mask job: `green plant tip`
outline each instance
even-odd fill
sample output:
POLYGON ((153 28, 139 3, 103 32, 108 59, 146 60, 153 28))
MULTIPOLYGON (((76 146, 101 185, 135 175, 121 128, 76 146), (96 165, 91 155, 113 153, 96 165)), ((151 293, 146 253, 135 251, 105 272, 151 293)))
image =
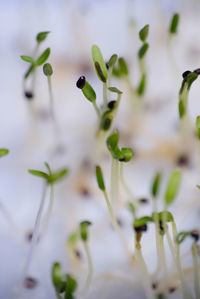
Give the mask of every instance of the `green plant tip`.
POLYGON ((55 287, 57 289, 61 286, 62 282, 62 278, 61 269, 60 263, 57 262, 53 264, 52 271, 52 280, 55 287))
POLYGON ((47 63, 43 65, 43 72, 45 76, 49 77, 53 74, 53 70, 51 64, 49 63, 47 63))
POLYGON ((98 187, 101 189, 99 190, 105 191, 105 186, 103 176, 102 171, 100 166, 96 166, 96 178, 98 185, 98 187))
POLYGON ((169 179, 165 194, 165 203, 167 206, 171 204, 174 200, 178 193, 181 181, 181 172, 178 170, 174 170, 171 175, 169 179))
POLYGON ((157 197, 160 187, 160 186, 162 175, 160 172, 157 172, 155 175, 152 186, 151 191, 151 193, 154 198, 157 197))
POLYGON ((108 64, 109 68, 113 68, 116 62, 118 57, 117 54, 113 54, 110 58, 108 64))
POLYGON ((177 31, 178 26, 180 17, 178 13, 175 13, 172 17, 169 30, 171 34, 175 34, 177 31))
POLYGON ((114 151, 118 144, 119 138, 119 132, 116 128, 113 133, 108 137, 106 141, 108 149, 111 151, 114 151))
POLYGON ((127 76, 128 74, 129 73, 127 64, 124 58, 122 57, 121 56, 118 60, 119 69, 120 75, 122 75, 127 76))
POLYGON ((110 87, 108 88, 111 92, 116 93, 120 95, 122 94, 122 90, 121 92, 118 88, 114 87, 110 87))
POLYGON ((102 55, 101 51, 97 45, 93 45, 92 48, 92 56, 95 67, 95 68, 97 75, 102 82, 105 83, 107 80, 108 75, 107 74, 107 70, 105 62, 102 55))
POLYGON ((51 31, 47 31, 43 32, 39 32, 36 37, 36 41, 39 43, 43 42, 47 37, 47 36, 50 32, 51 31))
POLYGON ((137 90, 138 95, 141 96, 144 94, 146 87, 146 74, 142 74, 139 84, 137 90))
POLYGON ((133 155, 133 152, 131 148, 123 148, 122 147, 121 152, 122 157, 120 158, 119 159, 120 162, 128 162, 132 159, 133 155))
POLYGON ((88 226, 92 225, 91 224, 91 222, 89 221, 82 221, 80 224, 79 229, 80 227, 80 236, 83 241, 86 242, 88 238, 88 226))
POLYGON ((35 62, 33 58, 29 56, 21 55, 23 56, 20 56, 22 60, 30 63, 33 65, 35 64, 35 62))
POLYGON ((138 52, 138 58, 141 59, 144 57, 149 48, 149 44, 145 42, 141 47, 138 52))
POLYGON ((149 25, 148 24, 144 26, 139 32, 139 37, 142 42, 145 42, 148 36, 149 30, 149 25))
POLYGON ((148 222, 152 222, 153 221, 152 217, 148 216, 143 216, 143 217, 136 219, 135 220, 133 224, 134 228, 138 228, 148 224, 148 222))

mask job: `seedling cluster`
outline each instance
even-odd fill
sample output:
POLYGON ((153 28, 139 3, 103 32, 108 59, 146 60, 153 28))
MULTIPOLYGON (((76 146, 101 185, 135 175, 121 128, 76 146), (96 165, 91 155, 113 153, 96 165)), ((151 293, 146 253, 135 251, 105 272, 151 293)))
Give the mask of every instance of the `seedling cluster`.
MULTIPOLYGON (((117 123, 116 114, 120 112, 121 98, 128 94, 132 102, 133 113, 143 125, 146 115, 144 100, 146 90, 148 71, 146 62, 149 45, 148 39, 150 27, 147 23, 139 32, 140 47, 137 53, 137 60, 139 68, 138 84, 133 83, 128 63, 125 58, 114 54, 106 61, 97 45, 92 46, 91 51, 94 68, 98 79, 102 85, 102 102, 85 74, 80 76, 76 83, 76 87, 81 90, 84 97, 93 105, 97 118, 95 140, 99 138, 103 146, 100 150, 101 155, 97 155, 94 148, 91 166, 88 171, 93 180, 96 179, 97 185, 93 186, 92 199, 105 209, 105 214, 110 220, 111 227, 106 225, 106 220, 102 216, 102 222, 111 235, 116 233, 120 247, 126 258, 127 266, 141 277, 146 297, 151 299, 162 298, 168 298, 170 293, 180 292, 182 299, 200 299, 199 264, 198 258, 199 252, 199 227, 190 228, 182 230, 177 221, 177 216, 173 209, 174 202, 184 184, 184 171, 174 165, 165 187, 163 182, 167 171, 163 169, 154 174, 150 188, 148 200, 137 195, 137 187, 134 183, 130 186, 131 180, 127 180, 126 170, 134 171, 134 163, 137 158, 137 151, 134 146, 135 139, 127 138, 117 123), (155 249, 153 258, 156 262, 155 269, 150 268, 145 256, 145 240, 149 237, 155 249), (190 250, 192 265, 188 270, 185 265, 182 255, 182 247, 186 240, 191 243, 190 250), (131 229, 131 237, 127 235, 122 224, 123 220, 131 229), (131 221, 124 218, 121 222, 118 216, 121 211, 126 212, 131 221), (169 252, 174 265, 173 274, 168 260, 169 252), (149 208, 148 212, 142 208, 146 203, 149 208), (110 180, 108 179, 109 173, 107 169, 110 162, 110 180), (192 277, 192 284, 188 276, 188 271, 192 277), (121 147, 121 143, 126 143, 127 147, 121 147), (121 91, 121 85, 128 90, 121 91), (106 202, 102 201, 102 196, 106 202)), ((56 262, 52 265, 51 277, 55 295, 57 299, 65 299, 86 298, 94 288, 97 270, 93 258, 94 254, 92 242, 96 227, 95 221, 86 216, 87 220, 77 219, 75 226, 70 234, 67 230, 66 255, 72 266, 62 266, 68 270, 63 274, 60 263, 56 262), (75 270, 79 267, 79 276, 75 270)), ((54 186, 68 174, 68 168, 63 168, 54 172, 46 161, 45 163, 46 171, 29 169, 29 173, 43 179, 43 191, 33 231, 30 238, 31 242, 22 277, 23 285, 27 288, 37 287, 39 281, 29 275, 30 266, 34 261, 33 255, 38 242, 40 242, 48 226, 52 212, 54 199, 54 186), (50 194, 47 205, 46 214, 44 213, 48 189, 50 194)), ((177 135, 176 152, 182 155, 191 156, 191 148, 196 147, 195 139, 197 139, 198 149, 198 157, 200 153, 200 116, 196 117, 196 138, 188 110, 188 97, 193 82, 197 80, 200 73, 200 68, 193 71, 185 71, 182 75, 181 87, 177 96, 177 115, 179 115, 179 129, 177 135)), ((24 76, 24 92, 27 99, 33 99, 36 92, 35 80, 37 71, 42 67, 43 73, 47 80, 50 112, 54 124, 56 141, 58 144, 60 135, 54 108, 54 98, 52 88, 52 77, 54 73, 52 66, 48 61, 51 48, 47 48, 39 55, 40 46, 47 38, 49 31, 38 33, 36 37, 36 47, 32 56, 21 56, 22 60, 30 64, 24 76), (29 88, 27 80, 32 80, 29 88)), ((177 32, 179 21, 179 14, 175 13, 172 17, 168 31, 169 41, 169 56, 172 51, 172 38, 177 32)), ((0 157, 7 155, 9 151, 1 147, 0 157)), ((66 211, 66 217, 72 218, 71 211, 66 211)), ((109 251, 105 242, 105 254, 109 251)), ((100 298, 99 293, 95 298, 100 298)))

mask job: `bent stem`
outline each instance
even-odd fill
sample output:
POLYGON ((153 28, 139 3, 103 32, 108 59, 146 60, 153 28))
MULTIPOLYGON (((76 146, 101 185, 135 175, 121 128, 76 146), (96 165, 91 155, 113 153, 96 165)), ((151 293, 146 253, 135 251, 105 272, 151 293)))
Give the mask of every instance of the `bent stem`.
POLYGON ((106 191, 104 190, 103 192, 106 202, 109 212, 111 218, 112 224, 115 230, 119 236, 119 238, 120 238, 126 254, 128 257, 129 261, 133 262, 132 261, 132 257, 131 257, 129 249, 123 234, 117 221, 112 208, 106 191))
POLYGON ((24 273, 23 278, 25 278, 29 269, 32 259, 35 247, 36 247, 37 242, 39 234, 39 230, 41 219, 42 213, 44 206, 46 196, 47 184, 45 183, 43 188, 43 192, 41 200, 39 209, 37 215, 34 227, 31 243, 27 258, 26 263, 24 269, 24 273))
POLYGON ((196 299, 200 299, 200 288, 199 281, 200 277, 199 277, 198 260, 198 246, 196 242, 192 245, 192 253, 193 261, 194 277, 194 286, 196 299))
POLYGON ((88 265, 88 273, 86 281, 84 290, 85 292, 88 291, 90 286, 93 273, 93 265, 91 256, 90 251, 88 245, 89 244, 85 241, 82 243, 84 244, 84 248, 86 253, 88 265))

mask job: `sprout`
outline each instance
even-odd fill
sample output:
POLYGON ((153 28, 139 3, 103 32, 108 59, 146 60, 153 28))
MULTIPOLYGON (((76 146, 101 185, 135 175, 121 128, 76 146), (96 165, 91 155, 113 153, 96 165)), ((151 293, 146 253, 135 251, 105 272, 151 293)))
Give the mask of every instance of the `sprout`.
POLYGON ((124 58, 122 57, 121 56, 118 60, 119 72, 121 76, 128 76, 129 73, 127 64, 124 58))
POLYGON ((176 171, 173 171, 169 179, 165 194, 165 204, 168 206, 173 202, 178 193, 181 181, 181 174, 179 170, 174 170, 176 171))
POLYGON ((47 63, 43 65, 43 72, 47 77, 52 75, 53 74, 53 70, 51 64, 47 63))
POLYGON ((26 98, 31 99, 33 98, 35 86, 35 78, 36 68, 42 65, 48 58, 50 54, 50 48, 47 48, 37 59, 37 53, 40 45, 42 41, 44 41, 49 33, 50 32, 39 32, 36 37, 37 45, 33 55, 33 57, 25 55, 22 55, 21 58, 24 61, 29 63, 30 65, 24 76, 24 81, 26 81, 32 73, 32 91, 25 91, 24 93, 26 97, 26 98))
POLYGON ((52 276, 52 282, 56 292, 56 295, 57 299, 75 299, 74 294, 77 288, 77 284, 76 280, 69 274, 66 274, 64 277, 61 272, 61 268, 60 263, 57 262, 53 264, 51 276, 52 276), (63 293, 63 297, 62 295, 63 293))
POLYGON ((81 239, 83 242, 84 248, 86 253, 88 264, 88 273, 85 285, 85 291, 89 291, 88 290, 90 286, 93 273, 93 265, 91 256, 90 251, 88 245, 88 228, 91 224, 91 222, 89 221, 82 221, 79 226, 80 235, 81 239))
POLYGON ((180 18, 178 13, 175 13, 172 17, 169 29, 170 34, 176 34, 177 32, 177 30, 179 22, 179 18, 180 18))
POLYGON ((146 87, 146 74, 143 74, 140 80, 137 90, 138 95, 141 96, 144 94, 146 87))
POLYGON ((128 256, 129 260, 132 260, 130 256, 129 249, 126 243, 126 241, 124 237, 120 227, 118 223, 112 208, 112 206, 109 199, 104 182, 103 174, 100 166, 96 166, 96 178, 99 189, 102 191, 106 202, 111 219, 112 224, 115 230, 119 236, 123 245, 125 251, 128 256))
POLYGON ((138 52, 138 57, 139 59, 143 59, 145 55, 149 48, 149 44, 145 42, 141 47, 138 52))
POLYGON ((67 174, 68 173, 68 169, 67 168, 63 168, 59 171, 53 172, 47 162, 45 162, 45 167, 47 168, 47 172, 42 172, 44 171, 29 169, 29 173, 40 178, 44 179, 45 183, 43 188, 43 192, 40 204, 35 223, 29 251, 24 270, 24 276, 28 272, 34 250, 37 243, 40 226, 40 225, 42 214, 44 207, 46 195, 47 187, 49 184, 50 188, 50 195, 49 206, 47 212, 47 214, 44 220, 44 230, 48 224, 52 209, 53 205, 54 197, 54 184, 58 182, 64 178, 67 174))

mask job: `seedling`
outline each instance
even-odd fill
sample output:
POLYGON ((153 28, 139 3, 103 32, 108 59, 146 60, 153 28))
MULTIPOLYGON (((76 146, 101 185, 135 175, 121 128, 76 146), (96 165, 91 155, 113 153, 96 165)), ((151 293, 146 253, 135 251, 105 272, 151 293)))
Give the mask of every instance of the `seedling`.
POLYGON ((55 289, 57 299, 75 299, 74 292, 76 291, 77 287, 77 283, 74 277, 73 277, 69 274, 62 275, 60 263, 57 262, 53 264, 51 276, 52 276, 52 282, 55 289))
POLYGON ((47 37, 50 32, 48 31, 44 31, 46 32, 39 32, 36 36, 36 46, 32 56, 33 57, 29 56, 23 55, 22 54, 21 59, 29 63, 30 65, 24 76, 24 85, 31 74, 32 76, 32 85, 30 90, 26 90, 26 86, 24 86, 24 90, 25 89, 24 93, 26 98, 30 100, 34 97, 35 92, 35 88, 36 70, 38 66, 40 66, 47 60, 50 53, 50 49, 48 47, 38 58, 38 54, 39 48, 42 42, 46 40, 47 37))
POLYGON ((91 224, 91 222, 89 221, 82 221, 79 226, 79 229, 80 237, 83 243, 85 251, 87 257, 88 267, 88 273, 87 278, 85 284, 84 291, 88 291, 90 287, 92 277, 93 273, 93 265, 91 256, 90 251, 88 245, 88 240, 89 236, 88 232, 88 228, 91 224))
POLYGON ((47 77, 48 87, 49 94, 50 106, 50 111, 54 126, 55 138, 57 140, 57 144, 59 144, 60 140, 60 134, 58 125, 57 120, 55 115, 54 102, 54 98, 52 90, 52 86, 51 77, 53 73, 53 69, 50 63, 45 63, 43 66, 43 72, 46 77, 47 77))
POLYGON ((126 183, 124 179, 123 170, 123 162, 127 163, 128 162, 132 159, 133 153, 133 152, 131 148, 122 148, 120 149, 118 145, 119 137, 119 132, 118 130, 114 130, 114 132, 108 137, 106 142, 107 144, 108 149, 110 152, 112 156, 111 178, 111 199, 114 203, 114 199, 117 203, 118 202, 120 194, 119 188, 120 182, 128 196, 130 197, 133 202, 134 206, 137 207, 137 203, 134 196, 132 192, 126 183))
POLYGON ((48 208, 47 213, 44 220, 44 227, 45 229, 48 224, 50 215, 52 210, 54 198, 54 184, 58 182, 64 178, 67 174, 68 173, 68 169, 67 168, 63 168, 58 171, 54 172, 52 172, 51 168, 47 162, 45 162, 45 167, 47 168, 47 172, 44 172, 39 170, 35 170, 29 169, 29 173, 33 175, 41 178, 44 179, 43 191, 41 200, 34 227, 31 243, 26 262, 24 270, 24 276, 26 276, 27 272, 28 272, 36 244, 38 239, 42 214, 44 207, 46 196, 47 188, 50 187, 50 196, 48 208))
POLYGON ((130 254, 129 249, 127 245, 126 241, 120 227, 113 211, 113 209, 107 193, 105 185, 102 171, 100 166, 96 166, 96 178, 99 189, 102 191, 106 202, 109 213, 110 214, 111 222, 123 245, 125 252, 128 257, 129 261, 133 262, 132 261, 132 258, 130 254))
POLYGON ((177 234, 176 238, 176 242, 179 246, 186 238, 190 237, 193 241, 191 248, 191 250, 193 261, 193 265, 194 273, 193 278, 194 276, 194 282, 195 298, 200 298, 200 287, 199 278, 200 280, 199 274, 198 255, 198 243, 197 243, 199 239, 199 233, 197 230, 193 230, 191 231, 183 231, 177 234))
POLYGON ((90 84, 86 79, 85 76, 81 76, 76 83, 77 87, 82 90, 82 92, 86 99, 92 103, 96 112, 98 120, 98 128, 97 137, 100 133, 109 131, 112 125, 113 120, 116 114, 117 109, 120 101, 122 92, 118 88, 110 86, 111 84, 112 71, 115 64, 117 60, 117 55, 115 54, 112 55, 107 65, 106 64, 102 55, 101 51, 97 45, 92 45, 92 57, 94 65, 98 78, 102 82, 103 86, 103 106, 98 106, 96 102, 96 92, 90 84), (117 99, 113 101, 109 101, 109 92, 117 94, 117 99))

